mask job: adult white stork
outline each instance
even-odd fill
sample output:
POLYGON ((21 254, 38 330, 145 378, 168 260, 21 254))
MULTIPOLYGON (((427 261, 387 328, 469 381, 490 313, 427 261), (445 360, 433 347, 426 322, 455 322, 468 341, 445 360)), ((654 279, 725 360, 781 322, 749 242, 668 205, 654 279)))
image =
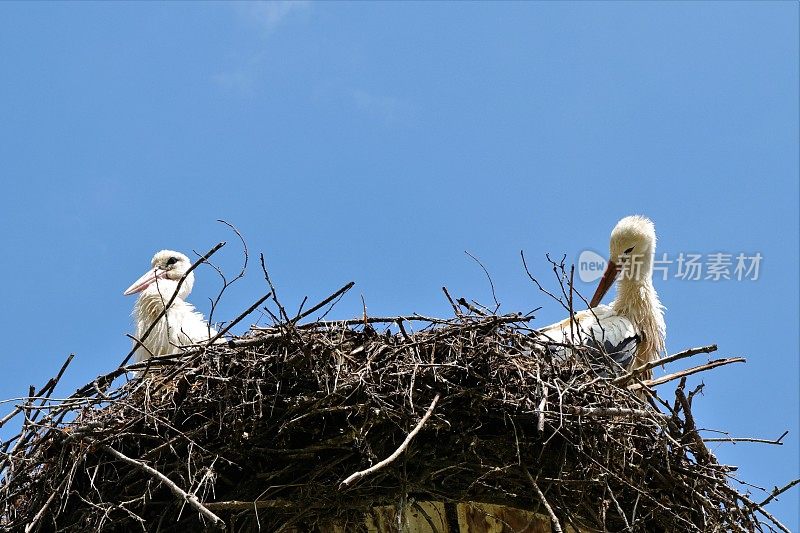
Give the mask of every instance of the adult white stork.
MULTIPOLYGON (((135 355, 135 361, 143 361, 152 356, 162 355, 174 352, 178 346, 200 343, 216 335, 216 331, 208 325, 201 313, 185 300, 192 290, 194 279, 194 273, 190 272, 183 281, 176 297, 164 315, 158 321, 149 335, 137 349, 135 355)), ((189 258, 181 253, 168 250, 162 250, 155 254, 151 263, 153 267, 135 281, 123 294, 128 295, 141 293, 134 307, 133 315, 136 322, 136 336, 139 340, 162 312, 174 294, 180 280, 191 266, 189 258)))
MULTIPOLYGON (((575 313, 573 326, 568 318, 538 331, 548 342, 553 342, 548 347, 551 353, 564 357, 572 350, 562 345, 579 344, 601 348, 612 358, 613 371, 629 370, 655 360, 664 352, 666 328, 663 313, 664 308, 660 302, 652 282, 653 262, 656 244, 656 236, 653 222, 644 216, 635 215, 622 218, 612 231, 610 241, 610 259, 590 304, 590 309, 575 313), (610 305, 599 305, 602 299, 619 276, 616 296, 610 305)), ((648 379, 653 374, 648 370, 643 378, 648 379)))

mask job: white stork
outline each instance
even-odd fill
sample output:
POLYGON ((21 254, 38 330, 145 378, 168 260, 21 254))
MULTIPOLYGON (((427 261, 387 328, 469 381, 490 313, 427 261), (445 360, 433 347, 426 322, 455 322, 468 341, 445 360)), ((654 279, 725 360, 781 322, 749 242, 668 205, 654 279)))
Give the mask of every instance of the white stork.
MULTIPOLYGON (((560 345, 580 344, 602 348, 619 367, 613 371, 629 370, 655 360, 664 352, 666 328, 663 315, 664 308, 660 302, 652 282, 653 262, 656 244, 656 236, 653 222, 644 216, 635 215, 622 218, 612 231, 610 241, 610 259, 590 304, 590 309, 575 313, 572 328, 569 318, 539 330, 545 341, 555 343, 547 347, 551 352, 563 357, 568 353, 568 348, 560 345), (618 276, 617 295, 610 305, 600 305, 601 301, 618 276)), ((652 375, 649 370, 643 378, 648 379, 652 375)))
MULTIPOLYGON (((137 349, 135 355, 135 361, 143 361, 150 357, 173 353, 178 346, 200 343, 216 335, 216 331, 208 325, 203 316, 190 304, 185 301, 192 289, 195 275, 191 271, 183 282, 175 299, 164 315, 159 320, 149 335, 137 349)), ((179 281, 191 266, 189 258, 181 253, 168 250, 161 250, 152 258, 152 268, 133 283, 123 294, 128 295, 141 293, 135 305, 133 314, 136 322, 136 336, 139 340, 158 317, 175 292, 179 281)))

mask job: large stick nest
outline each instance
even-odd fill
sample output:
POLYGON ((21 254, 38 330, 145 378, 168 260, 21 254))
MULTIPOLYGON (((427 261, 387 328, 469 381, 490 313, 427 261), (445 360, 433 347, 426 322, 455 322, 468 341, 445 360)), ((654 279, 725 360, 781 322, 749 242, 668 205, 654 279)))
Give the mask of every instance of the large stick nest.
POLYGON ((643 395, 636 374, 613 378, 597 370, 603 359, 586 348, 564 362, 554 359, 533 342, 527 317, 460 313, 452 319, 392 318, 304 324, 282 321, 271 328, 257 328, 227 343, 201 347, 152 362, 145 375, 111 386, 119 371, 97 379, 64 401, 29 401, 21 410, 29 415, 22 432, 5 444, 0 485, 0 526, 12 531, 192 531, 217 525, 232 531, 322 530, 334 523, 347 532, 364 528, 364 513, 377 506, 411 506, 418 502, 486 502, 526 509, 553 517, 553 526, 605 531, 746 531, 770 529, 756 518, 763 510, 730 485, 730 467, 719 465, 698 436, 690 408, 692 394, 679 387, 673 400, 643 395), (353 481, 344 480, 395 454, 397 458, 353 481))

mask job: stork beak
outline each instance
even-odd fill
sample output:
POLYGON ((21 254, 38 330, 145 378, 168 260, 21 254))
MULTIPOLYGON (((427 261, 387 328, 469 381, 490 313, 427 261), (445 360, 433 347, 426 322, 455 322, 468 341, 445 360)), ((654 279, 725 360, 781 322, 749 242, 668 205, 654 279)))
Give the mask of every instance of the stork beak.
POLYGON ((147 272, 138 279, 128 288, 122 293, 126 296, 138 293, 144 290, 158 279, 163 279, 166 275, 166 271, 161 269, 154 269, 147 272))
POLYGON ((595 293, 590 303, 590 308, 593 308, 600 304, 602 300, 613 284, 619 272, 620 267, 612 261, 609 261, 600 281, 595 293))

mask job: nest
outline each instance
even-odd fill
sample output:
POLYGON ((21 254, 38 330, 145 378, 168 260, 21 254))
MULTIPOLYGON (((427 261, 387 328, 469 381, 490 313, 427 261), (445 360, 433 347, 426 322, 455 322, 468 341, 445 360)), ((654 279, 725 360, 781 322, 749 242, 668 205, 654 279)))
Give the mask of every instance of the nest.
MULTIPOLYGON (((119 383, 132 366, 101 376, 65 400, 48 401, 56 378, 15 411, 27 414, 23 431, 1 447, 0 527, 10 531, 195 531, 217 527, 231 531, 350 531, 399 529, 410 520, 409 509, 420 519, 419 531, 456 531, 466 501, 524 510, 529 517, 545 517, 554 531, 758 531, 776 528, 765 509, 731 486, 731 467, 719 464, 698 435, 691 412, 692 394, 681 380, 674 397, 659 399, 635 372, 607 377, 600 354, 579 347, 567 361, 554 359, 532 339, 528 316, 490 315, 473 308, 448 319, 413 317, 365 318, 342 322, 279 320, 270 328, 254 328, 246 335, 150 361, 146 373, 119 383), (375 510, 388 511, 390 517, 380 524, 375 510)), ((509 520, 498 519, 503 529, 514 530, 509 520)), ((682 354, 712 351, 712 346, 682 354)))

